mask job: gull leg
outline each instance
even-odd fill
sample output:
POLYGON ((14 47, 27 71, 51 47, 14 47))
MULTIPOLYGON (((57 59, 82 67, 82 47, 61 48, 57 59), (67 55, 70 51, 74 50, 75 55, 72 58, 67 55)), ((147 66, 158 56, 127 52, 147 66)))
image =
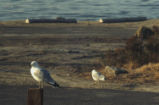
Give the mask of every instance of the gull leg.
POLYGON ((41 84, 39 81, 39 87, 40 89, 40 84, 41 84))
POLYGON ((99 80, 98 83, 99 88, 102 88, 102 86, 99 80))
POLYGON ((101 88, 99 81, 97 81, 98 87, 101 88))
POLYGON ((98 81, 95 81, 94 83, 95 87, 98 87, 98 81))
POLYGON ((97 85, 97 81, 95 81, 94 84, 97 85))
POLYGON ((102 82, 98 81, 98 84, 99 88, 103 88, 102 82))
POLYGON ((95 81, 94 84, 97 85, 98 85, 98 81, 95 81))
POLYGON ((44 82, 42 80, 42 89, 44 86, 44 82))
POLYGON ((39 87, 41 90, 42 83, 40 81, 40 87, 39 87))

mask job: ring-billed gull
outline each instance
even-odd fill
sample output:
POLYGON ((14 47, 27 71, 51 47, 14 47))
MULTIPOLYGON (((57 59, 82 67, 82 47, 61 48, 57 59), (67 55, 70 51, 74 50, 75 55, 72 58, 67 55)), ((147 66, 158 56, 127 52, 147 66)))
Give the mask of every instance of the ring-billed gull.
POLYGON ((32 61, 31 64, 31 74, 34 79, 40 83, 39 85, 41 85, 38 87, 43 88, 43 82, 45 82, 55 87, 59 87, 59 85, 55 82, 57 81, 54 81, 52 77, 50 75, 48 71, 40 67, 37 61, 32 61))
POLYGON ((97 72, 94 68, 91 73, 92 75, 92 77, 94 81, 99 81, 97 82, 101 81, 104 81, 105 80, 105 76, 103 75, 99 72, 97 72))

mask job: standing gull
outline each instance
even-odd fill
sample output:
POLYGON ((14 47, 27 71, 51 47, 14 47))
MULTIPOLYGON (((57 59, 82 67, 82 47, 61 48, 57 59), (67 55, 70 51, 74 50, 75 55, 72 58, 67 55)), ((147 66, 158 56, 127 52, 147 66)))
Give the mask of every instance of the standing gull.
POLYGON ((94 68, 91 73, 93 80, 99 82, 100 81, 104 81, 105 80, 105 76, 103 75, 99 72, 97 72, 94 68))
POLYGON ((48 71, 40 67, 37 61, 32 61, 31 63, 31 67, 30 71, 31 69, 31 74, 34 79, 39 82, 39 87, 42 88, 43 88, 43 82, 45 82, 55 87, 59 87, 59 86, 53 79, 50 75, 48 71))

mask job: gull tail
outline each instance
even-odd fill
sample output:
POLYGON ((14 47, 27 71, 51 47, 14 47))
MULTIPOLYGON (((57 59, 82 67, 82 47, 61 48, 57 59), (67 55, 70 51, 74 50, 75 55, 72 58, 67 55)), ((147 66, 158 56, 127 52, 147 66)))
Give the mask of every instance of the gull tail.
POLYGON ((53 83, 51 82, 50 84, 50 82, 48 83, 54 87, 56 87, 60 88, 60 85, 55 82, 53 83))
POLYGON ((56 81, 53 86, 58 87, 60 87, 58 83, 57 85, 56 81))

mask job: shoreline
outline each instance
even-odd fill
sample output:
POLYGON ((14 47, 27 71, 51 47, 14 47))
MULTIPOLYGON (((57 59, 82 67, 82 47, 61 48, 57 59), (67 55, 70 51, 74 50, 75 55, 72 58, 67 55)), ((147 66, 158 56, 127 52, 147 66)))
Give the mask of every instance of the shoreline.
POLYGON ((74 27, 79 26, 94 26, 109 27, 121 27, 125 28, 123 27, 128 28, 137 28, 141 26, 147 26, 158 25, 159 23, 159 19, 148 19, 145 21, 140 21, 132 22, 128 22, 112 23, 101 23, 97 21, 77 21, 77 23, 29 23, 31 24, 25 23, 25 20, 20 20, 8 21, 10 20, 6 21, 0 21, 0 26, 6 25, 13 26, 41 26, 39 27, 43 26, 42 27, 52 26, 57 25, 55 26, 67 27, 76 26, 74 27))

